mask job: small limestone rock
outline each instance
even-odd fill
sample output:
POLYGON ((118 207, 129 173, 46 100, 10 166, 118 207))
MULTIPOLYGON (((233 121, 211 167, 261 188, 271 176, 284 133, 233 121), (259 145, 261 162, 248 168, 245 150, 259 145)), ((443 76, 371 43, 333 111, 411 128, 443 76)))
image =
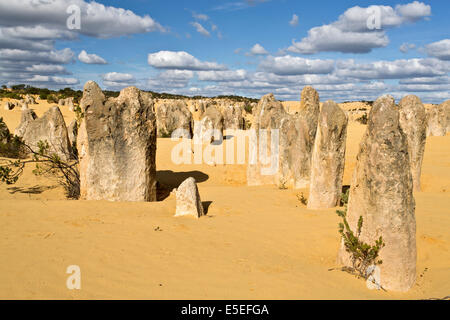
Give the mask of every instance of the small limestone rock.
POLYGON ((72 149, 69 141, 67 129, 63 116, 60 110, 57 106, 52 106, 42 117, 38 118, 32 110, 27 109, 23 111, 20 125, 15 131, 16 135, 23 138, 24 142, 30 146, 33 151, 38 151, 38 145, 39 141, 47 141, 49 146, 49 153, 55 153, 63 160, 68 161, 72 156, 72 149))
POLYGON ((445 136, 446 134, 446 119, 442 105, 438 105, 440 106, 434 106, 430 109, 427 112, 427 136, 445 136))
POLYGON ((222 140, 223 136, 224 124, 224 119, 222 115, 219 110, 215 107, 210 105, 206 109, 202 116, 198 125, 200 125, 200 130, 203 143, 204 142, 213 142, 216 140, 222 140))
POLYGON ((14 109, 15 106, 14 103, 10 102, 6 102, 4 106, 4 110, 10 110, 14 109))
POLYGON ((420 181, 422 162, 425 150, 426 136, 426 128, 427 124, 426 119, 426 112, 422 103, 418 97, 414 95, 408 95, 401 100, 399 104, 400 112, 400 127, 406 135, 408 143, 408 149, 413 180, 414 188, 415 191, 421 191, 420 181))
POLYGON ((27 109, 29 110, 26 110, 22 111, 20 124, 19 125, 15 130, 14 134, 17 136, 22 137, 23 137, 24 134, 27 127, 33 120, 37 119, 37 116, 33 110, 27 109))
POLYGON ((446 133, 450 133, 450 100, 447 100, 440 105, 442 110, 443 115, 445 120, 446 133))
POLYGON ((190 177, 180 184, 175 193, 176 195, 176 211, 175 216, 192 216, 198 218, 204 215, 203 207, 196 183, 195 179, 192 177, 190 177))
POLYGON ((10 138, 10 133, 8 128, 6 124, 4 123, 2 118, 0 116, 0 143, 6 144, 5 143, 9 142, 10 138))
POLYGON ((29 108, 28 109, 28 105, 25 101, 23 104, 22 102, 21 110, 23 111, 24 110, 28 110, 29 108))
MULTIPOLYGON (((408 144, 406 136, 400 128, 399 117, 399 111, 392 96, 386 95, 377 99, 369 115, 368 126, 360 146, 350 191, 347 215, 347 219, 350 227, 353 231, 357 230, 357 225, 360 215, 363 219, 363 224, 360 236, 360 240, 372 245, 381 235, 386 246, 381 249, 379 258, 383 261, 380 267, 380 285, 387 290, 400 291, 408 291, 415 282, 416 272, 416 237, 415 204, 413 196, 413 182, 409 163, 408 144)), ((339 253, 339 261, 346 266, 352 266, 350 256, 341 242, 341 247, 339 253)))
POLYGON ((224 125, 224 129, 240 130, 244 130, 245 128, 245 120, 244 120, 242 108, 236 106, 230 105, 223 109, 224 125))
POLYGON ((175 101, 170 103, 165 103, 158 106, 156 110, 156 116, 158 132, 158 137, 170 137, 173 131, 178 129, 185 130, 192 137, 192 131, 191 126, 192 120, 192 116, 186 104, 182 101, 175 101))
POLYGON ((36 102, 33 96, 27 95, 26 95, 24 99, 24 102, 28 104, 36 104, 36 102))
POLYGON ((312 157, 311 172, 311 180, 309 197, 307 205, 308 209, 322 209, 334 207, 339 203, 342 190, 342 184, 345 162, 346 135, 348 119, 346 115, 336 103, 330 100, 324 103, 320 112, 319 121, 312 157))

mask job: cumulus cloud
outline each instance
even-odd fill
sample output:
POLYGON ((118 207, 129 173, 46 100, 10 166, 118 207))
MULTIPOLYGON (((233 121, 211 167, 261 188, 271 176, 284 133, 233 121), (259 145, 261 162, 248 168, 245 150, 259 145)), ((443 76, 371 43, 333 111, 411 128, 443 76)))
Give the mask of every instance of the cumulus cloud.
MULTIPOLYGON (((0 1, 0 78, 8 83, 25 83, 30 82, 34 85, 61 86, 75 83, 74 79, 66 80, 55 75, 60 74, 68 74, 63 65, 73 62, 74 55, 70 49, 55 50, 55 43, 60 40, 69 41, 78 39, 80 35, 102 38, 118 37, 147 32, 158 31, 164 32, 166 30, 148 15, 140 16, 129 10, 104 5, 94 1, 74 0, 18 0, 16 1, 0 1), (80 7, 81 19, 81 29, 68 30, 66 23, 70 14, 66 10, 71 4, 80 7)), ((103 63, 99 56, 81 54, 80 60, 103 63)))
POLYGON ((247 75, 247 71, 243 69, 240 69, 236 70, 214 71, 198 71, 197 74, 199 80, 204 81, 214 81, 218 82, 229 81, 237 81, 246 79, 247 75))
POLYGON ((279 75, 290 75, 313 74, 323 74, 332 72, 334 68, 334 60, 308 59, 287 55, 285 56, 275 57, 271 56, 262 61, 259 67, 263 70, 269 72, 279 75))
POLYGON ((203 35, 208 37, 210 36, 210 32, 203 27, 199 22, 191 22, 190 24, 195 28, 197 32, 203 35))
POLYGON ((60 30, 67 30, 66 21, 69 16, 65 10, 71 5, 77 5, 81 10, 81 29, 71 31, 86 35, 101 38, 106 38, 156 31, 165 31, 165 29, 148 15, 142 16, 137 15, 131 11, 101 4, 94 1, 88 2, 81 0, 59 0, 47 1, 25 0, 20 0, 11 2, 3 1, 0 4, 0 20, 2 25, 9 26, 15 26, 19 25, 24 26, 44 26, 49 29, 60 30))
POLYGON ((226 69, 226 67, 215 62, 207 62, 201 61, 196 58, 188 53, 183 51, 159 51, 159 52, 148 54, 148 64, 156 68, 163 69, 193 70, 222 70, 226 69))
POLYGON ((299 17, 295 14, 294 13, 290 21, 289 22, 290 25, 293 26, 293 27, 298 25, 299 21, 299 17))
POLYGON ((66 48, 61 50, 53 50, 46 52, 34 52, 29 50, 9 49, 0 49, 0 61, 2 62, 11 61, 30 62, 33 64, 37 62, 48 63, 62 64, 66 64, 72 61, 74 54, 70 48, 66 48))
POLYGON ((414 22, 415 21, 419 20, 424 17, 430 16, 431 14, 431 6, 430 6, 418 1, 414 1, 414 2, 408 4, 402 5, 398 5, 396 6, 396 10, 401 17, 405 20, 414 22))
POLYGON ((378 61, 367 63, 358 63, 353 60, 340 61, 336 63, 336 74, 339 76, 349 77, 357 79, 400 79, 405 78, 428 77, 442 76, 447 74, 450 70, 450 64, 441 61, 433 58, 422 59, 417 58, 413 59, 405 59, 390 61, 378 61))
POLYGON ((59 65, 40 64, 36 64, 36 65, 29 66, 25 68, 25 70, 33 73, 37 73, 41 74, 50 73, 52 74, 57 73, 67 73, 66 69, 63 66, 59 65))
POLYGON ((74 78, 64 78, 56 76, 51 76, 35 75, 30 78, 24 80, 28 81, 26 82, 30 82, 36 85, 43 85, 47 86, 58 85, 58 86, 75 85, 79 83, 79 80, 74 78))
POLYGON ((78 56, 79 61, 80 61, 86 64, 107 64, 106 60, 95 54, 89 54, 84 50, 82 50, 78 56))
POLYGON ((251 48, 250 53, 252 55, 265 55, 269 54, 267 50, 262 46, 258 43, 251 48))
POLYGON ((131 85, 135 83, 136 81, 135 77, 132 74, 126 73, 111 72, 102 75, 103 83, 107 87, 112 89, 119 90, 123 88, 131 85))
POLYGON ((443 60, 450 60, 450 39, 446 39, 426 45, 425 49, 428 55, 443 60))
POLYGON ((398 5, 395 9, 389 6, 374 5, 364 8, 357 6, 348 9, 333 23, 313 28, 308 31, 308 36, 297 42, 293 40, 291 45, 287 51, 304 54, 311 54, 319 52, 367 53, 373 49, 387 46, 389 40, 385 32, 386 29, 399 26, 405 23, 417 21, 431 14, 431 7, 420 2, 415 1, 405 5, 398 5), (370 21, 380 22, 379 28, 376 24, 371 26, 370 21))
POLYGON ((134 76, 131 74, 126 73, 110 72, 111 73, 107 73, 102 76, 103 80, 107 81, 120 82, 134 82, 135 80, 134 76))

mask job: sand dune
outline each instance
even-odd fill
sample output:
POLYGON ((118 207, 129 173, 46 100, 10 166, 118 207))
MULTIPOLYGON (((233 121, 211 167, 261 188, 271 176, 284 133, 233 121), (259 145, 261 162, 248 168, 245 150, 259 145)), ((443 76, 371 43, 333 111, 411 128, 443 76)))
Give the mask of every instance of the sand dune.
MULTIPOLYGON (((339 239, 335 209, 311 211, 298 201, 297 194, 303 193, 308 198, 308 190, 281 190, 274 186, 246 187, 246 165, 174 165, 170 159, 172 147, 177 143, 166 138, 158 139, 157 152, 157 178, 170 190, 188 176, 196 177, 207 215, 201 219, 175 218, 175 196, 169 193, 163 201, 151 203, 136 203, 97 201, 65 201, 62 188, 52 179, 32 175, 32 165, 26 169, 22 178, 14 185, 0 184, 0 224, 1 228, 0 299, 302 299, 406 299, 441 298, 450 294, 450 245, 450 135, 443 137, 428 137, 422 172, 422 192, 416 194, 417 244, 418 256, 416 285, 407 293, 376 291, 367 289, 365 282, 335 268, 339 239), (68 290, 66 286, 66 268, 70 265, 80 265, 82 277, 82 290, 68 290)), ((365 129, 363 125, 351 121, 348 131, 344 185, 349 185, 355 164, 358 146, 365 129)), ((12 132, 20 121, 20 109, 8 111, 2 109, 0 113, 12 132)), ((45 101, 31 107, 40 116, 50 107, 45 101)), ((62 111, 67 124, 74 117, 74 113, 63 107, 62 111)), ((233 142, 236 136, 225 141, 224 146, 233 142)))

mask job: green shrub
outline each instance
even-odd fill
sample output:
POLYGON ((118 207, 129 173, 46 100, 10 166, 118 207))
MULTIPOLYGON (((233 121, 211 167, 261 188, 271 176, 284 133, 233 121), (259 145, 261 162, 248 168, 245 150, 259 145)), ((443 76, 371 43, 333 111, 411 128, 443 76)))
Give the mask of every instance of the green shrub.
POLYGON ((298 194, 296 195, 298 200, 304 205, 307 205, 308 200, 307 199, 304 195, 303 192, 300 194, 298 194))
POLYGON ((0 159, 0 181, 4 182, 7 184, 14 184, 22 174, 25 166, 29 163, 34 163, 36 167, 32 172, 36 175, 50 175, 56 177, 65 190, 66 197, 70 199, 78 199, 80 194, 80 180, 78 168, 78 160, 75 156, 75 160, 71 161, 64 161, 57 155, 53 153, 49 153, 49 145, 47 141, 38 141, 38 151, 34 150, 19 139, 21 147, 25 148, 26 151, 32 155, 32 159, 20 160, 16 160, 0 159))
POLYGON ((368 123, 368 119, 367 114, 363 114, 362 116, 355 120, 361 123, 362 124, 366 125, 368 123))
POLYGON ((364 279, 368 278, 367 270, 369 266, 382 264, 382 260, 378 260, 379 252, 385 245, 381 236, 375 242, 373 245, 368 244, 359 239, 363 225, 363 219, 361 215, 358 221, 356 235, 351 229, 346 219, 347 209, 346 205, 344 210, 337 210, 336 213, 342 218, 343 222, 339 223, 338 231, 341 236, 346 251, 350 254, 350 258, 352 263, 352 267, 351 271, 364 279))

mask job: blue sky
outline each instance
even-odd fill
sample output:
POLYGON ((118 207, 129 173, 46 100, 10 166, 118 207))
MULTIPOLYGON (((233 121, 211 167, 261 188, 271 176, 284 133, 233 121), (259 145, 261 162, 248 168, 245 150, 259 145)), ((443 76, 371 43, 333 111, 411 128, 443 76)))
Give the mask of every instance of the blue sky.
POLYGON ((0 84, 25 83, 36 86, 53 88, 70 87, 81 89, 86 81, 94 80, 104 89, 117 90, 132 85, 149 90, 190 95, 204 95, 235 94, 259 98, 270 91, 282 100, 298 100, 302 86, 312 85, 318 90, 322 100, 371 100, 388 92, 398 99, 407 94, 416 94, 426 102, 439 103, 450 98, 450 26, 447 1, 303 1, 285 0, 183 1, 137 0, 133 1, 35 0, 0 1, 0 84), (66 23, 72 12, 65 11, 71 5, 76 5, 80 12, 80 28, 69 29, 66 23))

